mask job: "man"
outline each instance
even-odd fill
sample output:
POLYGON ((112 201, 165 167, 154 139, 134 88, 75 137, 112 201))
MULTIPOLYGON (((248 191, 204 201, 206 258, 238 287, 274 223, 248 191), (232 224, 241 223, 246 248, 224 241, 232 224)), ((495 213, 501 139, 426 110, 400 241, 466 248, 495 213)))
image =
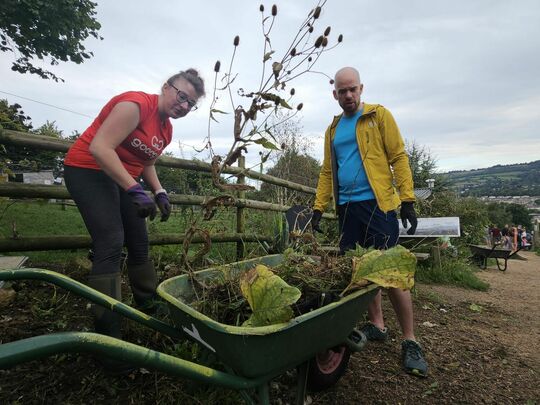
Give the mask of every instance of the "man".
MULTIPOLYGON (((373 246, 379 249, 389 248, 398 244, 399 226, 395 210, 401 205, 400 215, 405 228, 410 221, 409 235, 415 233, 417 220, 413 205, 415 200, 411 170, 399 130, 390 112, 380 105, 366 104, 360 101, 363 88, 357 69, 346 67, 336 72, 333 93, 344 113, 335 117, 325 134, 324 160, 319 179, 311 226, 317 230, 321 217, 333 193, 337 208, 341 238, 339 250, 343 253, 359 244, 364 247, 373 246)), ((409 373, 425 377, 428 369, 420 346, 416 341, 413 329, 413 310, 410 292, 397 289, 389 289, 388 293, 403 332, 402 352, 404 368, 409 373)), ((381 304, 381 291, 368 307, 369 322, 362 330, 369 340, 385 341, 389 335, 384 323, 381 304)))

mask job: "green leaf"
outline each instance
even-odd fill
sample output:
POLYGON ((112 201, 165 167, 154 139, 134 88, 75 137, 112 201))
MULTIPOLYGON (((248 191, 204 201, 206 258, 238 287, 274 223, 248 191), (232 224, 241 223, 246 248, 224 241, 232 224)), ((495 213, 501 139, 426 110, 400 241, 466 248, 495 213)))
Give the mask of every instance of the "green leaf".
POLYGON ((353 257, 353 273, 351 282, 344 292, 351 288, 365 286, 368 282, 372 282, 386 288, 397 288, 409 290, 414 286, 414 275, 416 267, 416 257, 407 249, 399 245, 383 251, 377 250, 371 250, 359 257, 353 257))
POLYGON ((267 149, 276 150, 280 150, 280 148, 276 146, 276 145, 269 141, 265 138, 259 138, 261 139, 253 140, 253 142, 262 146, 267 149))
POLYGON ((483 307, 474 303, 472 303, 469 307, 470 310, 477 312, 481 312, 483 311, 483 307))
POLYGON ((263 99, 267 101, 272 101, 277 105, 279 105, 285 108, 292 109, 285 100, 278 96, 278 95, 271 93, 258 93, 259 96, 263 99))
POLYGON ((243 274, 240 280, 240 287, 243 295, 247 300, 253 312, 250 318, 245 322, 243 326, 253 326, 251 327, 264 326, 286 322, 292 319, 294 315, 290 305, 294 304, 300 297, 301 293, 298 288, 288 285, 285 281, 275 274, 264 265, 260 264, 254 268, 243 274))
POLYGON ((269 51, 271 52, 267 52, 264 56, 263 59, 263 63, 270 59, 271 59, 271 55, 275 53, 275 51, 269 51))
POLYGON ((281 106, 288 109, 292 109, 292 107, 283 99, 281 97, 279 102, 281 106))
POLYGON ((230 113, 217 109, 211 109, 211 113, 229 114, 230 113))

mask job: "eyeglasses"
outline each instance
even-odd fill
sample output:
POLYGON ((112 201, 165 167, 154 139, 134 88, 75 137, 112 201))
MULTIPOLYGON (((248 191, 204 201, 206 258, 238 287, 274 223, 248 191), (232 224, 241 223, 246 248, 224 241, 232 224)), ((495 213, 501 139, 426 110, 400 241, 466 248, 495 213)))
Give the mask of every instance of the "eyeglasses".
POLYGON ((198 106, 196 105, 196 101, 192 100, 190 100, 187 94, 181 90, 180 90, 175 86, 171 83, 168 83, 172 88, 176 90, 176 100, 181 104, 185 102, 187 102, 188 106, 190 110, 194 111, 198 109, 198 106))

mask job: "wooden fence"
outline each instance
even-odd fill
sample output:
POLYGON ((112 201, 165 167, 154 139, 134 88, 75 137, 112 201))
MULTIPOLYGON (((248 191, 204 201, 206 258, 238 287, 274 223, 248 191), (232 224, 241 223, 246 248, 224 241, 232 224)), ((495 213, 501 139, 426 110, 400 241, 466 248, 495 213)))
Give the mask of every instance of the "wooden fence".
MULTIPOLYGON (((212 243, 237 242, 237 259, 243 258, 246 242, 263 242, 272 243, 274 235, 254 234, 247 234, 245 230, 246 209, 253 209, 267 211, 284 212, 288 210, 288 206, 261 201, 250 200, 245 198, 245 192, 237 193, 233 204, 236 208, 236 228, 234 233, 210 234, 212 243)), ((15 239, 0 238, 0 252, 73 249, 78 248, 88 248, 92 245, 89 235, 67 236, 23 237, 15 239)), ((64 186, 52 185, 34 185, 18 183, 0 183, 0 197, 20 198, 55 199, 71 199, 69 193, 64 186)), ((15 146, 26 146, 51 151, 66 152, 72 143, 70 141, 9 130, 0 130, 0 144, 7 144, 15 146)), ((313 195, 317 191, 313 188, 244 168, 245 164, 244 159, 239 159, 239 167, 226 167, 224 173, 236 176, 238 183, 244 183, 246 178, 260 181, 313 195)), ((156 165, 166 167, 205 172, 211 173, 211 165, 203 162, 162 156, 157 160, 156 165)), ((196 195, 171 194, 169 197, 172 204, 181 205, 202 205, 212 197, 196 195)), ((150 245, 182 244, 184 240, 183 234, 161 234, 149 236, 150 245)), ((199 243, 203 241, 199 238, 193 238, 192 243, 199 243)), ((327 218, 335 218, 335 216, 328 214, 323 215, 327 218)))

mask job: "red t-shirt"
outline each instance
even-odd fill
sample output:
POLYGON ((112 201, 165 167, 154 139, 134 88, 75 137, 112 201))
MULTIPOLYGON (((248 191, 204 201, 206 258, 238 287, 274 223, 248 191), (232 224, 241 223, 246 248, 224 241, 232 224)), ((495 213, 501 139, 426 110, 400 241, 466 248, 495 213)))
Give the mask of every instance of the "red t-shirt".
POLYGON ((145 162, 157 158, 171 141, 172 137, 172 126, 168 118, 165 122, 161 121, 158 111, 158 95, 131 91, 113 97, 103 108, 94 121, 70 148, 65 157, 64 164, 70 166, 100 170, 102 170, 89 150, 89 146, 100 127, 117 103, 127 101, 136 103, 139 107, 140 113, 140 121, 136 128, 115 150, 127 171, 134 177, 140 176, 143 170, 145 162))

